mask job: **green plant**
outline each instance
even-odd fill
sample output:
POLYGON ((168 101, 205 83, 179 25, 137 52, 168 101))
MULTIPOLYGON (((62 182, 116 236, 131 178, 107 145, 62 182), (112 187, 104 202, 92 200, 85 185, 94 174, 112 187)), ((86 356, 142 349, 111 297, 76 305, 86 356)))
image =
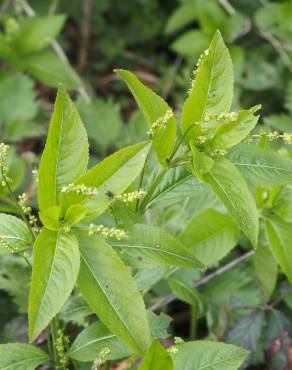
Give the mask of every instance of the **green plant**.
MULTIPOLYGON (((119 150, 88 170, 89 152, 87 134, 76 108, 63 87, 59 88, 47 139, 38 170, 38 215, 34 214, 24 195, 17 199, 14 195, 6 161, 9 148, 3 143, 0 147, 0 163, 2 182, 22 219, 2 213, 0 227, 1 255, 14 253, 23 257, 32 272, 28 309, 30 343, 34 343, 44 333, 43 350, 32 344, 14 343, 0 345, 0 367, 35 369, 39 364, 49 363, 56 369, 82 368, 81 361, 94 366, 129 357, 129 366, 135 370, 137 357, 143 357, 140 369, 190 370, 217 366, 217 370, 238 369, 245 360, 253 361, 246 350, 234 345, 210 341, 220 330, 216 310, 221 303, 228 301, 231 293, 242 303, 242 288, 250 286, 250 276, 238 269, 239 264, 254 256, 260 298, 237 307, 244 312, 239 323, 229 332, 226 341, 242 345, 253 351, 264 328, 263 319, 267 309, 270 326, 275 305, 287 297, 283 292, 270 301, 276 287, 277 263, 291 283, 291 254, 289 248, 291 229, 291 195, 292 161, 269 149, 269 143, 279 140, 288 145, 292 142, 291 134, 262 132, 251 134, 259 119, 255 114, 260 106, 237 112, 230 112, 233 95, 233 70, 231 58, 218 30, 210 45, 199 58, 181 117, 181 133, 177 133, 177 118, 166 102, 138 80, 131 72, 122 69, 115 71, 127 84, 148 123, 149 140, 119 150), (191 337, 195 338, 197 319, 207 317, 210 340, 185 342, 176 337, 168 350, 156 339, 167 338, 168 316, 151 313, 177 298, 190 305, 192 318, 191 337), (188 195, 188 199, 199 198, 206 204, 201 209, 196 201, 188 225, 181 224, 176 236, 168 232, 159 219, 154 227, 146 219, 155 207, 175 205, 188 195), (157 282, 166 278, 173 293, 151 304, 148 294, 157 282), (211 268, 231 253, 240 240, 248 253, 233 257, 227 264, 208 275, 202 276, 205 268, 211 268), (246 334, 247 315, 256 317, 258 336, 241 340, 242 331, 246 334), (69 323, 88 325, 71 344, 69 323), (195 276, 197 289, 213 280, 202 293, 190 285, 195 276), (251 144, 256 139, 265 150, 251 144), (220 280, 222 293, 215 296, 214 291, 220 291, 220 280), (91 314, 97 314, 98 320, 92 319, 91 314), (244 140, 250 143, 239 144, 244 140)), ((17 285, 12 283, 5 289, 23 309, 23 297, 19 295, 17 285)), ((8 278, 14 265, 8 266, 2 277, 8 278)))

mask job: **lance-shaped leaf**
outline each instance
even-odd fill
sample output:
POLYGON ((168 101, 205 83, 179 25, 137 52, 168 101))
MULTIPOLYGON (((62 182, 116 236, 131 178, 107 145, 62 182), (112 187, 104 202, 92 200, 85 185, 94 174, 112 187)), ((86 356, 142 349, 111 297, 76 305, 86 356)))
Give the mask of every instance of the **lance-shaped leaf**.
POLYGON ((40 365, 45 363, 49 361, 49 356, 45 352, 38 348, 31 345, 20 343, 11 343, 7 344, 0 344, 0 370, 34 370, 40 365))
POLYGON ((78 285, 82 294, 92 309, 98 316, 103 323, 121 340, 137 353, 143 355, 148 347, 150 338, 148 321, 143 299, 139 292, 136 284, 128 269, 109 245, 103 240, 96 235, 88 236, 87 232, 77 232, 80 248, 81 262, 78 285))
POLYGON ((98 194, 95 196, 88 196, 73 194, 64 194, 61 202, 64 213, 73 204, 81 203, 87 210, 85 217, 87 220, 94 219, 105 211, 110 204, 112 200, 113 195, 117 195, 123 193, 141 172, 143 166, 150 147, 150 143, 142 143, 121 149, 92 168, 83 176, 76 181, 76 184, 82 184, 89 187, 97 188, 98 194))
POLYGON ((260 245, 257 249, 255 253, 254 262, 255 268, 255 272, 259 287, 265 300, 268 301, 272 294, 276 286, 278 274, 278 269, 277 262, 272 253, 270 248, 260 245))
POLYGON ((176 138, 176 119, 171 109, 166 102, 149 88, 142 84, 133 73, 126 70, 117 70, 116 72, 120 75, 127 85, 134 97, 138 105, 150 126, 150 132, 153 132, 153 146, 156 152, 161 165, 165 167, 167 166, 167 158, 171 155, 176 138))
POLYGON ((230 216, 217 211, 213 209, 206 209, 193 217, 179 236, 179 240, 185 245, 195 250, 196 256, 203 262, 205 266, 212 266, 218 262, 229 253, 232 248, 236 246, 239 238, 239 230, 230 216))
POLYGON ((169 265, 189 268, 200 267, 205 267, 196 257, 195 254, 192 250, 187 248, 179 241, 165 231, 157 227, 140 224, 135 224, 130 230, 127 238, 123 241, 114 241, 110 244, 120 253, 122 258, 128 262, 131 266, 145 267, 152 265, 169 265))
POLYGON ((196 131, 194 123, 202 120, 205 113, 215 113, 228 112, 231 106, 233 95, 233 69, 231 57, 219 31, 217 31, 208 49, 202 55, 196 72, 195 79, 192 84, 188 97, 183 107, 182 116, 182 130, 185 135, 187 131, 186 137, 188 141, 195 135, 196 131))
POLYGON ((217 148, 226 149, 231 147, 241 142, 252 130, 256 125, 258 121, 259 117, 254 115, 255 112, 260 109, 259 105, 247 110, 243 110, 238 112, 238 117, 235 121, 225 124, 220 125, 216 131, 215 135, 212 141, 212 145, 215 149, 217 148))
POLYGON ((58 205, 60 200, 60 193, 63 186, 74 181, 86 172, 88 157, 88 146, 87 135, 77 110, 71 100, 69 96, 63 88, 59 88, 55 104, 53 116, 51 121, 47 140, 40 164, 38 178, 38 197, 39 207, 41 210, 58 205))
POLYGON ((160 343, 159 340, 155 339, 152 343, 148 350, 146 355, 143 360, 141 365, 138 370, 172 370, 174 369, 172 360, 169 353, 167 351, 160 343))
POLYGON ((195 341, 193 342, 185 343, 178 346, 178 352, 173 356, 174 366, 174 370, 214 370, 237 370, 245 360, 248 354, 248 351, 234 345, 208 341, 195 341))
POLYGON ((197 318, 200 318, 207 310, 207 302, 203 295, 202 295, 194 288, 192 288, 187 285, 183 282, 177 279, 173 278, 171 278, 168 282, 169 286, 176 296, 181 300, 194 307, 195 309, 196 314, 197 318))
POLYGON ((79 334, 73 343, 70 349, 69 353, 69 357, 78 361, 84 362, 93 361, 97 358, 98 355, 105 347, 111 349, 105 360, 117 360, 124 357, 128 356, 133 353, 123 344, 119 340, 116 335, 112 333, 99 321, 90 325, 79 334))
POLYGON ((272 252, 283 272, 286 276, 290 284, 292 284, 292 250, 291 246, 292 230, 292 224, 285 222, 279 219, 273 218, 266 222, 266 231, 272 252))
POLYGON ((21 220, 14 216, 9 215, 1 213, 0 216, 0 255, 11 253, 20 252, 32 247, 34 242, 33 237, 26 224, 21 220))
POLYGON ((229 160, 235 165, 245 178, 247 181, 256 186, 260 186, 269 187, 279 185, 284 185, 292 182, 292 160, 273 152, 259 149, 256 146, 248 144, 240 144, 231 150, 228 155, 229 160))
POLYGON ((250 192, 244 179, 236 168, 227 159, 218 159, 210 172, 204 176, 205 182, 209 184, 217 196, 222 202, 230 213, 235 222, 252 243, 255 248, 257 244, 258 234, 258 214, 255 202, 250 192))
POLYGON ((56 232, 45 229, 43 229, 37 239, 34 248, 34 258, 31 289, 30 292, 28 312, 29 320, 29 331, 30 341, 33 341, 49 323, 54 316, 58 313, 70 295, 77 279, 80 259, 77 241, 75 237, 62 231, 56 232))

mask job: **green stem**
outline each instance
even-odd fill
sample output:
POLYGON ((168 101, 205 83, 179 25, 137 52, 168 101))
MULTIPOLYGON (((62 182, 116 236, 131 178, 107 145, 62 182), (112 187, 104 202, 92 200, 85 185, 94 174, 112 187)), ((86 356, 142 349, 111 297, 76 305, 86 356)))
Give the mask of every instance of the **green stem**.
POLYGON ((53 351, 51 339, 51 334, 49 328, 46 329, 47 335, 47 345, 50 359, 53 359, 53 351))
POLYGON ((111 368, 111 361, 106 361, 104 365, 104 370, 110 370, 111 368))
POLYGON ((190 340, 194 340, 196 338, 197 326, 197 312, 196 307, 192 306, 190 308, 190 340))
POLYGON ((58 358, 56 348, 56 334, 55 319, 53 319, 50 324, 50 329, 52 341, 52 357, 53 365, 55 368, 58 364, 58 358))
POLYGON ((148 190, 146 195, 141 203, 140 207, 139 208, 139 212, 141 213, 146 210, 147 205, 151 200, 151 198, 154 192, 159 184, 162 180, 167 171, 167 169, 163 169, 158 175, 148 190))
POLYGON ((2 177, 7 188, 9 194, 13 202, 18 210, 20 215, 22 219, 26 224, 29 230, 33 237, 34 240, 36 237, 27 218, 17 200, 13 193, 13 192, 8 181, 7 180, 6 176, 3 171, 3 169, 1 170, 2 174, 2 177))
MULTIPOLYGON (((140 178, 138 186, 138 190, 141 190, 142 189, 144 177, 146 168, 150 154, 150 151, 149 151, 146 158, 142 169, 140 178)), ((136 204, 135 211, 137 212, 139 208, 139 199, 137 199, 136 204)))
POLYGON ((194 126, 194 124, 191 124, 180 138, 175 146, 175 147, 171 155, 168 159, 169 164, 177 152, 183 142, 185 138, 189 132, 194 126))

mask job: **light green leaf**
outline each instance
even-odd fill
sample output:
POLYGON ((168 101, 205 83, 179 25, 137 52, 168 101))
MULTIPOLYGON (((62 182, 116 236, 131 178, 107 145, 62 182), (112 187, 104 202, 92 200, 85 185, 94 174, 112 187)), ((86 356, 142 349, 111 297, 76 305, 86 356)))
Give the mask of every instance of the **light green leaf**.
POLYGON ((135 282, 126 266, 122 262, 112 248, 101 239, 95 235, 91 236, 84 232, 78 232, 77 235, 79 240, 81 255, 81 264, 78 285, 82 294, 92 309, 98 316, 103 323, 121 340, 137 353, 141 355, 145 353, 148 346, 150 338, 148 321, 143 299, 139 292, 135 282))
POLYGON ((0 344, 0 370, 34 370, 40 365, 45 363, 49 361, 49 357, 45 352, 38 348, 27 344, 19 343, 10 343, 6 344, 0 344))
POLYGON ((237 227, 230 216, 224 214, 213 209, 206 209, 193 217, 186 226, 182 233, 180 234, 179 239, 183 244, 193 249, 196 255, 204 264, 206 266, 210 267, 217 263, 229 253, 231 249, 235 247, 239 238, 239 231, 237 227))
POLYGON ((81 81, 79 77, 69 63, 60 60, 58 56, 52 52, 48 51, 49 52, 42 52, 28 56, 22 62, 22 66, 26 71, 30 72, 33 76, 44 84, 51 87, 57 87, 61 84, 67 89, 76 89, 82 85, 81 81))
MULTIPOLYGON (((89 103, 80 97, 79 97, 76 104, 86 128, 91 144, 98 152, 103 151, 107 151, 109 147, 116 147, 118 138, 123 128, 124 133, 125 127, 120 112, 120 105, 110 100, 104 100, 95 98, 89 103)), ((132 143, 137 141, 131 141, 132 143)))
POLYGON ((58 317, 62 318, 60 319, 66 323, 71 322, 72 322, 78 325, 79 326, 85 325, 87 321, 86 317, 93 314, 92 310, 90 308, 83 297, 81 296, 74 296, 76 297, 71 297, 67 302, 58 316, 58 317))
POLYGON ((140 370, 172 370, 174 369, 172 360, 169 353, 167 351, 160 343, 157 339, 153 341, 146 354, 139 369, 140 370))
POLYGON ((276 285, 278 273, 277 263, 270 249, 266 247, 260 245, 257 249, 255 253, 254 263, 255 265, 255 271, 257 279, 259 283, 259 286, 263 295, 263 298, 268 301, 274 290, 276 285))
POLYGON ((168 332, 170 324, 170 323, 173 319, 169 316, 162 312, 158 315, 152 312, 153 311, 148 311, 148 315, 150 324, 150 328, 151 336, 155 338, 157 338, 164 339, 169 337, 170 335, 168 332))
POLYGON ((196 177, 200 178, 200 176, 207 173, 211 170, 214 165, 214 160, 198 150, 194 142, 191 141, 190 144, 192 152, 192 169, 195 176, 196 177))
POLYGON ((178 298, 184 302, 194 307, 195 307, 196 311, 195 310, 198 319, 199 318, 206 312, 207 308, 207 302, 203 296, 199 293, 198 293, 196 289, 188 286, 183 282, 177 279, 173 278, 172 278, 170 279, 169 279, 168 283, 171 289, 178 298))
POLYGON ((292 230, 292 224, 284 222, 279 219, 274 218, 270 219, 266 222, 266 231, 270 246, 273 254, 283 272, 286 276, 290 284, 292 284, 292 250, 291 246, 292 230))
POLYGON ((117 70, 116 72, 120 75, 127 85, 134 97, 146 120, 151 128, 156 123, 164 118, 167 112, 171 112, 168 118, 161 125, 154 129, 153 140, 153 145, 161 165, 165 167, 167 166, 167 158, 171 155, 176 139, 176 121, 175 117, 167 103, 149 88, 142 84, 133 73, 125 70, 117 70))
POLYGON ((39 217, 42 223, 46 228, 50 230, 55 231, 59 230, 61 226, 61 208, 58 206, 52 206, 54 207, 47 208, 42 211, 39 212, 39 217))
POLYGON ((254 116, 254 114, 261 106, 256 106, 248 110, 243 110, 238 112, 238 119, 235 121, 228 124, 224 124, 220 126, 216 132, 213 140, 212 141, 212 146, 215 148, 227 149, 241 142, 251 131, 256 125, 260 116, 254 116))
POLYGON ((187 131, 187 137, 188 142, 195 134, 195 127, 191 128, 194 123, 201 120, 206 113, 217 113, 228 112, 231 106, 233 95, 233 70, 231 58, 219 31, 217 31, 209 47, 208 52, 204 53, 201 60, 193 83, 188 97, 183 107, 182 116, 182 130, 185 135, 187 131))
POLYGON ((53 39, 58 35, 62 28, 65 21, 65 15, 52 15, 45 17, 36 17, 26 18, 24 22, 20 26, 18 30, 12 35, 12 47, 16 50, 18 54, 23 55, 31 54, 40 50, 48 46, 53 39))
POLYGON ((79 204, 75 204, 75 205, 70 206, 65 215, 64 222, 65 226, 66 225, 72 226, 78 223, 85 217, 87 210, 85 207, 79 204))
POLYGON ((71 205, 80 203, 87 208, 86 220, 91 220, 102 214, 108 207, 112 201, 112 198, 107 194, 111 193, 115 195, 122 194, 141 172, 143 166, 150 147, 150 143, 143 143, 123 148, 105 159, 94 167, 90 169, 87 173, 76 181, 76 184, 83 184, 89 187, 96 187, 99 193, 95 196, 89 197, 73 194, 63 194, 62 207, 65 212, 71 205))
POLYGON ((99 321, 94 323, 90 325, 79 334, 73 343, 69 351, 69 357, 75 360, 83 362, 94 361, 98 356, 98 355, 105 347, 110 349, 110 353, 106 356, 106 360, 116 360, 130 355, 131 351, 124 345, 118 340, 117 336, 113 334, 99 321))
POLYGON ((62 231, 55 232, 45 229, 43 229, 37 239, 34 248, 34 258, 31 289, 30 292, 28 312, 29 320, 29 333, 30 341, 34 341, 43 329, 44 330, 51 320, 60 310, 70 295, 75 284, 78 274, 80 257, 76 238, 62 231))
POLYGON ((88 144, 86 132, 79 115, 69 96, 63 88, 59 88, 55 104, 53 117, 51 121, 46 145, 42 156, 38 173, 39 182, 38 183, 38 197, 39 207, 41 210, 58 205, 60 201, 60 195, 62 187, 74 181, 86 172, 88 157, 88 144))
POLYGON ((9 215, 0 213, 0 255, 17 252, 20 252, 32 247, 34 242, 33 237, 26 224, 21 220, 14 216, 9 215))
POLYGON ((175 167, 168 170, 161 182, 156 188, 154 192, 151 200, 148 204, 147 208, 156 208, 165 207, 178 202, 184 200, 188 197, 200 197, 207 196, 212 193, 207 185, 204 184, 194 177, 190 170, 186 167, 175 167))
POLYGON ((211 37, 207 35, 201 30, 190 30, 185 32, 180 36, 175 39, 175 40, 171 45, 171 49, 175 52, 181 55, 188 57, 193 58, 203 52, 203 50, 207 48, 210 42, 211 37))
POLYGON ((240 144, 229 152, 228 156, 229 160, 234 164, 246 179, 249 182, 255 186, 261 186, 268 187, 276 185, 284 185, 292 182, 292 160, 291 160, 273 152, 262 150, 257 148, 253 145, 245 144, 240 144))
POLYGON ((33 80, 28 76, 21 74, 12 74, 3 77, 0 81, 0 99, 1 103, 0 112, 0 126, 6 131, 10 129, 5 126, 12 125, 15 121, 19 125, 23 125, 27 130, 27 121, 32 120, 36 115, 39 108, 36 99, 33 80))
POLYGON ((194 253, 171 235, 165 231, 157 227, 140 224, 135 224, 129 231, 128 237, 123 241, 114 241, 111 243, 114 248, 118 250, 121 255, 121 257, 134 266, 145 267, 152 265, 169 265, 189 268, 198 267, 203 267, 200 261, 196 258, 194 253))
POLYGON ((220 199, 232 216, 235 222, 244 233, 250 240, 255 248, 257 244, 258 234, 258 214, 255 202, 250 192, 244 179, 236 168, 227 159, 218 159, 210 173, 206 174, 204 177, 205 182, 209 184, 216 195, 220 199))
POLYGON ((140 268, 135 275, 135 280, 139 289, 142 293, 143 295, 147 292, 169 273, 169 266, 165 265, 154 265, 156 266, 151 266, 143 268, 140 268))
POLYGON ((174 366, 175 370, 223 370, 237 370, 245 360, 248 354, 248 351, 234 345, 208 341, 195 341, 193 342, 185 343, 178 346, 178 352, 173 356, 174 366))
POLYGON ((166 24, 165 31, 166 34, 169 35, 183 28, 190 23, 197 19, 196 4, 196 0, 191 0, 193 1, 188 1, 184 3, 175 10, 168 19, 166 24))

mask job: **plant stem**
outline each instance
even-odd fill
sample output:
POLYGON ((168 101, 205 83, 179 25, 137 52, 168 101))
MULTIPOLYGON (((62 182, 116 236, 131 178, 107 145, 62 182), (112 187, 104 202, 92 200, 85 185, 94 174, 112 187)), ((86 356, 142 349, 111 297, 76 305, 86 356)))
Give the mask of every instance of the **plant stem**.
POLYGON ((3 171, 3 169, 1 169, 2 177, 4 181, 5 185, 12 200, 19 212, 22 219, 26 224, 28 228, 34 239, 36 238, 34 233, 28 220, 17 200, 13 193, 13 192, 8 181, 7 180, 6 176, 3 171))
POLYGON ((104 365, 104 370, 110 370, 111 368, 111 362, 110 361, 106 361, 104 365))
MULTIPOLYGON (((145 160, 141 173, 139 181, 138 190, 141 190, 143 185, 143 183, 145 172, 147 165, 150 154, 150 151, 149 151, 145 160)), ((137 199, 135 210, 137 212, 139 208, 139 199, 137 199)))
POLYGON ((50 329, 52 341, 52 359, 54 367, 56 367, 57 364, 58 366, 58 358, 56 348, 56 328, 55 323, 56 323, 55 319, 53 319, 50 324, 50 329))
POLYGON ((190 339, 193 340, 196 338, 197 326, 197 312, 196 307, 192 305, 190 308, 190 339))
POLYGON ((167 169, 163 169, 158 175, 148 190, 146 195, 142 201, 140 206, 139 208, 139 212, 141 213, 146 210, 147 205, 150 201, 153 194, 159 184, 162 180, 167 171, 167 169))
MULTIPOLYGON (((244 254, 230 262, 220 268, 209 274, 204 277, 196 283, 194 284, 194 288, 197 288, 208 283, 211 280, 217 276, 221 275, 222 274, 236 266, 242 263, 254 255, 255 252, 253 250, 244 254)), ((153 311, 157 310, 164 306, 169 304, 177 299, 177 295, 171 294, 161 299, 150 307, 150 310, 153 311)))

